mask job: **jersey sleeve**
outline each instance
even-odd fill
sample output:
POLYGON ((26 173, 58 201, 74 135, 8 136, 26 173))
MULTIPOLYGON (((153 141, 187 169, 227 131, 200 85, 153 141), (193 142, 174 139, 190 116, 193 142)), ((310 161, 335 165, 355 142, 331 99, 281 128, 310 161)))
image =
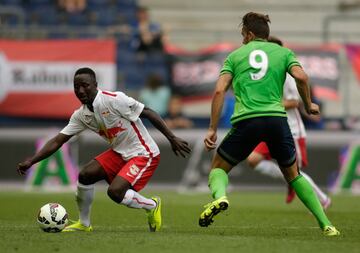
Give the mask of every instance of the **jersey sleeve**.
POLYGON ((220 71, 220 75, 227 73, 233 74, 233 65, 231 59, 231 55, 230 55, 225 59, 222 69, 220 71))
POLYGON ((83 123, 80 119, 80 116, 78 111, 75 111, 72 115, 67 126, 66 126, 59 132, 66 135, 70 135, 70 136, 78 134, 87 128, 85 126, 83 123))
POLYGON ((120 114, 123 117, 129 120, 130 121, 135 121, 138 119, 144 108, 144 104, 143 104, 136 100, 131 97, 129 97, 123 93, 122 92, 118 92, 116 97, 114 99, 112 105, 116 112, 120 114))
POLYGON ((300 98, 299 94, 298 93, 295 80, 292 76, 288 74, 287 73, 286 78, 284 85, 284 91, 283 98, 286 100, 299 100, 300 98))
POLYGON ((288 49, 287 62, 287 71, 289 74, 291 67, 296 66, 301 66, 301 65, 297 59, 295 54, 292 50, 288 49))

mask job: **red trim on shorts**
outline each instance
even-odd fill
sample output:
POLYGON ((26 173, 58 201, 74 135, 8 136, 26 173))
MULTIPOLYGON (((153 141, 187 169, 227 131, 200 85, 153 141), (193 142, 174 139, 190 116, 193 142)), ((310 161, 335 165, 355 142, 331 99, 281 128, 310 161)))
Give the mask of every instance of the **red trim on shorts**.
POLYGON ((134 191, 139 191, 143 188, 144 188, 147 183, 150 179, 158 166, 160 159, 160 155, 159 155, 155 157, 145 157, 143 156, 139 157, 135 157, 128 161, 126 165, 121 169, 117 175, 123 178, 129 182, 133 187, 134 191), (131 168, 135 164, 136 167, 140 169, 140 171, 135 174, 133 174, 131 168))
POLYGON ((141 143, 144 147, 146 151, 150 154, 150 157, 153 157, 153 155, 151 151, 150 150, 150 149, 142 137, 140 132, 135 123, 133 122, 131 122, 131 126, 132 126, 139 139, 141 143))

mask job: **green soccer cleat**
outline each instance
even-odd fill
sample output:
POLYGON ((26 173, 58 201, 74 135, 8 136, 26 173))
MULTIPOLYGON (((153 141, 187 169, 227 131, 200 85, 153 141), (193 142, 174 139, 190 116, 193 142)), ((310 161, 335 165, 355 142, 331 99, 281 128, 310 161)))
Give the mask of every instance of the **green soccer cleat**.
POLYGON ((202 227, 207 227, 213 223, 213 217, 219 213, 226 210, 228 208, 229 204, 229 202, 226 196, 224 196, 204 206, 206 208, 205 209, 200 215, 199 221, 199 225, 202 227))
POLYGON ((156 232, 160 230, 161 228, 162 223, 161 210, 161 201, 160 197, 155 196, 155 197, 150 198, 155 201, 156 205, 156 207, 155 208, 148 211, 147 210, 147 215, 150 232, 156 232))
POLYGON ((339 236, 340 234, 340 232, 333 226, 325 226, 323 230, 323 234, 326 236, 339 236))
POLYGON ((65 227, 62 231, 63 232, 75 232, 79 231, 86 232, 92 232, 93 230, 92 226, 84 226, 84 225, 79 222, 81 221, 76 221, 76 222, 70 225, 65 227))

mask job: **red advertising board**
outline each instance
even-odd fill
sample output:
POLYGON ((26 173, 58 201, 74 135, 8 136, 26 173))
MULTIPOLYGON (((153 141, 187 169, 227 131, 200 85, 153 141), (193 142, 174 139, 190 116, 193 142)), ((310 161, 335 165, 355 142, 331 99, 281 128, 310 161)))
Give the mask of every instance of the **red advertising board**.
POLYGON ((116 43, 112 40, 51 40, 29 41, 0 40, 0 115, 26 117, 51 118, 68 118, 72 113, 80 104, 73 92, 73 76, 75 71, 81 67, 90 67, 96 72, 99 85, 100 88, 106 90, 114 90, 116 86, 116 67, 115 63, 116 55, 116 43))

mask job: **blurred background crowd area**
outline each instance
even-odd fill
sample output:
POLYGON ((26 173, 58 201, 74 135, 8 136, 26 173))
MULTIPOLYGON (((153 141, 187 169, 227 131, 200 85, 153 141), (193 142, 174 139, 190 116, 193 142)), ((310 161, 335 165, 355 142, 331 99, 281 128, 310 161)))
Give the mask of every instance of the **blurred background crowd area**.
MULTIPOLYGON (((155 110, 166 119, 168 124, 173 128, 207 127, 211 96, 209 92, 195 97, 173 88, 174 73, 169 64, 169 53, 177 52, 183 55, 195 55, 215 45, 231 44, 240 46, 242 40, 239 30, 240 19, 248 10, 269 14, 271 21, 271 33, 279 37, 291 48, 315 46, 320 50, 336 44, 337 51, 339 76, 335 88, 336 96, 318 97, 314 93, 314 100, 321 105, 323 113, 322 118, 304 118, 308 128, 317 129, 360 129, 360 86, 356 71, 358 58, 349 59, 348 48, 344 49, 343 45, 360 46, 360 1, 320 0, 264 0, 260 1, 240 0, 200 0, 196 1, 188 0, 47 0, 0 0, 0 39, 21 41, 40 40, 97 40, 110 39, 116 42, 116 90, 121 90, 138 99, 155 110)), ((2 126, 44 126, 56 124, 63 125, 67 120, 62 118, 14 117, 2 114, 0 121, 2 126)), ((233 102, 230 94, 224 109, 222 126, 226 128, 233 102)), ((326 72, 327 66, 322 66, 326 72)))

